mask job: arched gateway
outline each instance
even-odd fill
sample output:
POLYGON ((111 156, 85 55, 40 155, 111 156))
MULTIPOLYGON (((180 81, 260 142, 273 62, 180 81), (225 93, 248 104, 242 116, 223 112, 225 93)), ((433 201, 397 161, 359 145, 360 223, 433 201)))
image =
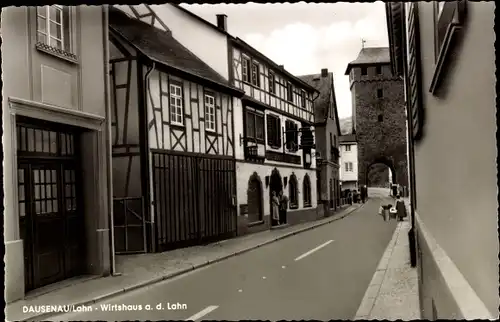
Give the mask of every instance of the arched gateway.
POLYGON ((393 75, 390 64, 389 48, 372 48, 362 48, 357 59, 349 63, 345 74, 349 75, 352 98, 352 104, 353 132, 356 136, 358 155, 358 186, 368 184, 368 171, 373 164, 380 163, 387 165, 392 171, 393 177, 393 182, 408 188, 407 157, 407 138, 404 87, 403 80, 393 75))

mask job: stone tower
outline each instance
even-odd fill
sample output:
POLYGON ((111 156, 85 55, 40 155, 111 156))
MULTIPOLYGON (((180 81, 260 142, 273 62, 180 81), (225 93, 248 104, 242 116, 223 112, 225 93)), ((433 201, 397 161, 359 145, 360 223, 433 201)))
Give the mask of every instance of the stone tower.
POLYGON ((356 60, 349 63, 345 74, 349 76, 352 99, 352 117, 353 131, 356 135, 358 146, 358 185, 367 184, 368 174, 371 166, 380 163, 387 165, 392 171, 392 182, 408 187, 407 152, 407 136, 404 85, 403 80, 393 75, 391 70, 389 48, 362 48, 356 60))

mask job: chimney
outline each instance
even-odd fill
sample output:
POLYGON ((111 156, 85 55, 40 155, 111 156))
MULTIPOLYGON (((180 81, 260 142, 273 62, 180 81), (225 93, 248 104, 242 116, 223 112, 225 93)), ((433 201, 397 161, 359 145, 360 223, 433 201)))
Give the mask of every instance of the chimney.
POLYGON ((279 65, 278 67, 282 70, 284 70, 284 65, 279 65))
POLYGON ((223 31, 227 32, 227 15, 225 14, 218 14, 216 15, 217 21, 217 27, 223 31))
POLYGON ((328 70, 329 69, 325 68, 321 70, 321 77, 327 77, 328 75, 328 70))

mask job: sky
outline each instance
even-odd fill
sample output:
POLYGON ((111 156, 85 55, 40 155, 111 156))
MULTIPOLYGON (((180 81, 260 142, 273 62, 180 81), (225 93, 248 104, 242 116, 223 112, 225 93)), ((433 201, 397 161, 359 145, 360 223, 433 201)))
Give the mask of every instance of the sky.
POLYGON ((385 11, 383 2, 378 1, 374 3, 351 3, 315 4, 302 2, 291 4, 259 4, 255 3, 237 4, 207 4, 181 5, 211 23, 216 24, 216 14, 226 14, 228 33, 244 40, 278 64, 284 66, 286 70, 297 76, 309 74, 319 74, 323 68, 328 68, 329 72, 333 71, 339 118, 349 117, 352 113, 348 76, 344 75, 348 63, 355 60, 362 47, 362 39, 366 40, 365 47, 384 47, 388 45, 385 11))

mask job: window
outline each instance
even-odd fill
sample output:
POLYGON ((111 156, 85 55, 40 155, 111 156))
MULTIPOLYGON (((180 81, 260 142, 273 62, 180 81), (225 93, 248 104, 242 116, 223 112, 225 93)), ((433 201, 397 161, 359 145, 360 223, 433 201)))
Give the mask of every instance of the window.
POLYGON ((351 150, 351 145, 345 145, 345 151, 350 152, 351 150))
POLYGON ((311 205, 311 185, 309 177, 307 173, 304 178, 303 185, 304 206, 305 207, 310 207, 311 205))
POLYGON ((170 84, 170 107, 171 123, 177 125, 184 125, 183 122, 183 111, 182 94, 182 90, 181 86, 174 84, 170 84))
POLYGON ((383 115, 378 115, 378 122, 383 122, 383 115))
POLYGON ((301 90, 301 107, 304 108, 306 107, 306 92, 303 90, 301 90))
POLYGON ((262 143, 263 145, 265 139, 264 134, 264 118, 263 114, 246 110, 246 137, 254 140, 258 143, 262 143))
POLYGON ((277 149, 281 148, 281 135, 282 137, 281 128, 281 121, 278 117, 271 115, 267 115, 267 138, 268 144, 271 148, 277 149))
POLYGON ((361 67, 361 75, 367 75, 367 68, 365 67, 361 67))
POLYGON ((55 5, 47 6, 37 7, 37 41, 53 48, 59 49, 59 50, 70 53, 72 52, 71 43, 71 20, 70 7, 55 5))
POLYGON ((249 72, 250 63, 250 59, 246 57, 242 57, 242 80, 246 82, 248 82, 250 81, 249 72))
POLYGON ((254 62, 252 62, 251 77, 251 83, 256 86, 259 87, 260 87, 260 80, 259 67, 258 63, 254 62))
POLYGON ((377 89, 377 98, 382 98, 383 96, 383 90, 381 89, 377 89))
POLYGON ((207 94, 205 94, 205 129, 209 131, 214 131, 216 130, 215 115, 215 100, 214 96, 207 94))
POLYGON ((382 66, 376 66, 376 73, 379 75, 383 74, 382 73, 382 66))
POLYGON ((345 169, 345 171, 348 172, 352 172, 353 170, 353 163, 351 162, 346 162, 344 163, 345 169))
POLYGON ((296 152, 298 149, 298 126, 295 122, 288 120, 285 122, 286 138, 286 149, 291 152, 296 152))
POLYGON ((293 103, 293 87, 291 83, 287 83, 287 99, 288 101, 293 103))
POLYGON ((276 94, 275 74, 274 73, 270 71, 269 74, 269 93, 274 94, 276 94))
POLYGON ((289 184, 289 197, 290 209, 294 209, 298 208, 298 184, 296 176, 292 173, 290 177, 289 184))

